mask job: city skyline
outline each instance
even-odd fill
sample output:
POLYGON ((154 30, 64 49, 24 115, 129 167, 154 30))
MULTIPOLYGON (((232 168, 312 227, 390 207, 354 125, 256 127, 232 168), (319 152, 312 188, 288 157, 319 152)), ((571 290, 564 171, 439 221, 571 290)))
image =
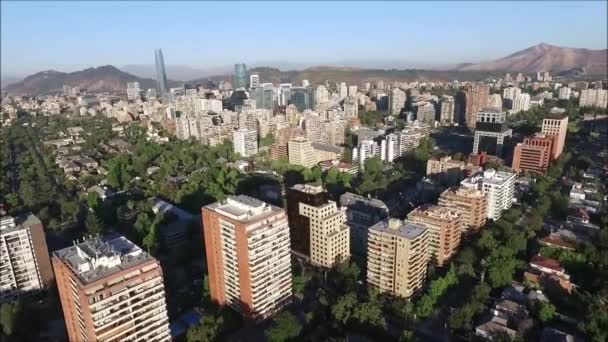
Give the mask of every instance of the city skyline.
POLYGON ((439 8, 436 3, 404 2, 373 3, 355 2, 276 3, 272 2, 181 3, 151 2, 143 6, 141 2, 38 3, 35 7, 28 3, 2 2, 2 76, 22 76, 43 70, 73 71, 89 67, 111 64, 119 67, 135 64, 153 65, 152 50, 162 48, 168 57, 168 65, 180 65, 199 68, 220 68, 243 62, 249 65, 265 65, 294 68, 322 64, 395 68, 440 66, 468 62, 478 62, 502 57, 542 42, 558 46, 606 50, 607 32, 604 25, 605 2, 552 3, 544 2, 525 3, 526 11, 521 11, 521 3, 471 2, 445 3, 439 8), (173 23, 161 29, 155 23, 165 21, 173 23), (530 25, 512 25, 515 14, 518 23, 526 22, 530 25), (58 16, 71 18, 67 21, 55 20, 58 16), (383 9, 384 15, 369 16, 383 9), (305 21, 295 20, 294 12, 305 21), (314 22, 306 23, 305 18, 314 18, 314 22), (254 32, 257 39, 247 39, 254 32), (37 24, 22 25, 23 21, 37 24), (407 17, 403 13, 417 13, 407 17))

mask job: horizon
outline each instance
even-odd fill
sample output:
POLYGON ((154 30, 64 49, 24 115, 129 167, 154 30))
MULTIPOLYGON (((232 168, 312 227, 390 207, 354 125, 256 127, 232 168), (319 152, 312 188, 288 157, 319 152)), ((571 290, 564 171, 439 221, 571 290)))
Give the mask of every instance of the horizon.
POLYGON ((429 3, 413 2, 388 2, 372 3, 343 1, 319 3, 231 2, 176 3, 158 2, 43 2, 2 2, 1 78, 22 77, 44 70, 71 72, 110 64, 120 69, 153 65, 154 48, 162 48, 167 68, 178 67, 201 70, 228 69, 238 62, 243 62, 252 67, 261 66, 275 67, 281 70, 298 70, 309 67, 326 66, 386 69, 426 69, 493 60, 542 43, 563 47, 597 50, 606 49, 608 36, 604 18, 607 8, 606 2, 488 2, 429 3), (291 13, 299 13, 301 18, 315 18, 314 22, 294 22, 291 13), (529 21, 528 27, 512 26, 512 15, 518 15, 518 22, 529 21), (56 21, 58 15, 71 19, 64 21, 56 21), (379 13, 378 9, 386 10, 383 16, 368 13, 379 13), (534 14, 541 10, 545 14, 540 17, 534 14), (445 39, 450 37, 469 37, 464 39, 445 39), (37 23, 24 26, 23 22, 37 23), (488 29, 479 31, 480 25, 488 29), (497 44, 487 44, 491 39, 497 44))

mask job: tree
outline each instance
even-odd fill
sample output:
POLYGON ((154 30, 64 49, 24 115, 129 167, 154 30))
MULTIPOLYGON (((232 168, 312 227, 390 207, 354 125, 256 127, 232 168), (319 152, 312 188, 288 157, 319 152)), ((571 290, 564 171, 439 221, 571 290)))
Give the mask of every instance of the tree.
POLYGON ((303 299, 305 286, 306 284, 306 280, 303 275, 296 275, 295 277, 294 275, 292 282, 293 292, 296 297, 301 300, 303 299))
POLYGON ((347 324, 349 320, 353 313, 353 311, 357 304, 357 297, 355 293, 351 292, 338 298, 335 304, 332 306, 331 311, 333 317, 336 321, 340 322, 345 325, 347 324))
POLYGON ((99 234, 104 230, 104 226, 98 218, 95 213, 89 211, 85 220, 85 226, 88 234, 93 234, 91 235, 99 234))
POLYGON ((534 312, 536 317, 537 318, 542 322, 546 322, 550 321, 554 317, 556 310, 555 306, 548 302, 543 302, 541 301, 536 304, 534 308, 534 312))
POLYGON ((91 210, 95 211, 99 205, 99 196, 97 192, 92 191, 87 193, 86 200, 88 206, 91 210))
POLYGON ((189 342, 211 342, 216 341, 224 330, 225 326, 224 318, 216 315, 209 314, 203 316, 200 321, 198 325, 189 328, 186 334, 186 340, 189 342))
POLYGON ((208 274, 204 274, 203 278, 202 287, 202 292, 201 290, 202 295, 202 299, 203 303, 208 303, 211 301, 211 297, 209 280, 209 276, 208 274))
POLYGON ((386 321, 383 315, 382 309, 379 303, 375 302, 365 302, 355 307, 353 314, 353 318, 359 322, 357 323, 368 325, 374 327, 386 329, 387 325, 386 321))
POLYGON ((404 330, 399 337, 399 342, 414 342, 418 341, 413 331, 408 330, 404 330))
POLYGON ((4 303, 0 308, 0 323, 2 326, 2 330, 5 335, 10 336, 14 334, 16 330, 17 326, 17 322, 21 311, 21 306, 19 302, 14 304, 8 303, 4 303))
POLYGON ((264 332, 266 336, 270 342, 282 342, 291 340, 299 336, 302 330, 302 326, 298 320, 294 315, 289 312, 284 312, 276 317, 271 327, 264 332))

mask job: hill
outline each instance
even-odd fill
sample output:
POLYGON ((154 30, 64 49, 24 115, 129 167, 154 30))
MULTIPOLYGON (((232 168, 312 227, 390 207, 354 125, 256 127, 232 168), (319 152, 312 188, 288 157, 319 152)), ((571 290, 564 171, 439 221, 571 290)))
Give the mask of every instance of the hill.
POLYGON ((608 50, 593 50, 577 48, 560 47, 543 43, 531 47, 514 53, 501 59, 469 65, 462 66, 455 69, 462 71, 507 71, 529 73, 533 73, 547 71, 556 74, 577 70, 588 76, 605 76, 608 72, 608 50))
POLYGON ((111 65, 96 67, 69 73, 54 71, 53 70, 40 72, 29 76, 21 81, 7 85, 5 90, 8 94, 15 95, 32 95, 61 93, 63 85, 67 84, 73 87, 79 87, 90 92, 121 92, 125 90, 127 86, 127 82, 140 82, 141 89, 154 88, 156 84, 154 79, 140 78, 122 71, 111 65))

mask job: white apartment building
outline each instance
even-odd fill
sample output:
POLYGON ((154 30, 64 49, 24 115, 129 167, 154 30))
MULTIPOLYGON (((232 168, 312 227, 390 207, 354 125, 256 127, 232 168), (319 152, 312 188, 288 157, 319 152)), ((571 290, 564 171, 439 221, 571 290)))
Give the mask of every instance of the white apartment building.
POLYGON ((346 84, 347 83, 342 82, 337 84, 337 90, 339 97, 339 99, 340 101, 344 99, 348 96, 348 88, 346 84))
POLYGON ((455 106, 454 97, 452 96, 444 95, 441 97, 440 108, 440 121, 443 123, 450 123, 454 122, 454 112, 455 106))
POLYGON ((607 108, 608 104, 608 90, 602 89, 586 89, 580 91, 579 107, 590 107, 607 108))
POLYGON ((356 85, 349 85, 348 88, 348 96, 354 98, 356 95, 358 90, 358 86, 356 85))
POLYGON ((499 219, 503 211, 508 209, 512 206, 514 189, 514 183, 517 175, 514 173, 502 171, 497 171, 493 169, 489 169, 480 174, 475 175, 466 179, 461 182, 461 185, 467 188, 481 189, 486 194, 487 198, 487 217, 495 221, 499 219))
POLYGON ((162 272, 159 261, 122 236, 109 236, 105 238, 95 237, 77 242, 71 246, 53 253, 53 265, 57 279, 57 284, 69 339, 71 341, 171 341, 162 272))
POLYGON ((195 111, 196 113, 209 112, 222 113, 223 109, 222 101, 218 99, 199 99, 194 102, 195 107, 195 111))
POLYGON ((494 108, 498 110, 502 110, 502 98, 500 94, 493 94, 489 96, 489 98, 488 103, 489 107, 494 108))
POLYGON ((514 100, 517 96, 521 94, 521 89, 517 87, 508 87, 503 90, 503 98, 507 100, 514 100))
POLYGON ((49 259, 41 223, 36 217, 30 214, 26 222, 17 224, 14 217, 0 217, 0 303, 13 300, 23 295, 31 294, 45 286, 45 267, 51 272, 49 259))
POLYGON ((249 87, 252 88, 258 88, 260 85, 260 78, 258 74, 251 74, 250 77, 249 87))
POLYGON ((398 88, 393 88, 389 94, 389 110, 391 115, 399 115, 404 108, 407 97, 406 92, 398 88))
POLYGON ((234 152, 239 154, 243 157, 249 157, 254 155, 258 153, 258 138, 256 130, 244 129, 240 129, 233 132, 233 140, 234 152))
POLYGON ((381 148, 375 141, 370 139, 362 140, 357 147, 353 148, 352 155, 353 159, 353 163, 358 162, 360 169, 364 169, 365 160, 366 160, 375 156, 381 157, 381 148))
POLYGON ((571 89, 568 87, 564 86, 559 88, 558 97, 561 100, 567 100, 570 98, 571 94, 571 89))
POLYGON ((341 211, 337 206, 336 202, 328 201, 328 203, 321 205, 317 207, 300 202, 299 205, 299 214, 309 218, 310 236, 310 252, 311 262, 316 265, 328 268, 332 268, 335 264, 350 258, 350 229, 346 222, 345 212, 341 211))
POLYGON ((141 92, 140 83, 138 82, 128 82, 127 85, 127 98, 130 100, 137 100, 141 98, 141 92))
POLYGON ((326 104, 329 100, 329 92, 327 88, 323 85, 318 85, 315 90, 315 99, 314 97, 315 103, 315 109, 317 109, 319 105, 320 106, 326 104))
POLYGON ((521 111, 525 111, 530 109, 530 95, 526 93, 523 93, 516 96, 513 101, 511 113, 517 113, 521 111))

